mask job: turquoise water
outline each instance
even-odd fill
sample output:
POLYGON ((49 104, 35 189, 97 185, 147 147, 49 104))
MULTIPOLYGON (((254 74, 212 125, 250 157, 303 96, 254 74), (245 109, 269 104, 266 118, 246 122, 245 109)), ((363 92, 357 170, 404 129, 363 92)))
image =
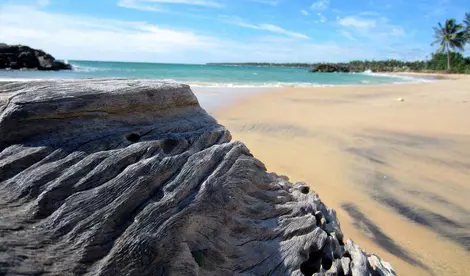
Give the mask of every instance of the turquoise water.
POLYGON ((70 61, 75 70, 70 71, 49 72, 39 71, 12 71, 0 70, 0 79, 51 79, 74 78, 123 78, 154 79, 187 83, 195 87, 255 87, 318 86, 343 85, 366 85, 400 83, 426 81, 420 79, 390 75, 367 73, 352 74, 346 73, 309 73, 306 68, 261 67, 251 66, 196 65, 144 63, 118 62, 80 61, 70 61))

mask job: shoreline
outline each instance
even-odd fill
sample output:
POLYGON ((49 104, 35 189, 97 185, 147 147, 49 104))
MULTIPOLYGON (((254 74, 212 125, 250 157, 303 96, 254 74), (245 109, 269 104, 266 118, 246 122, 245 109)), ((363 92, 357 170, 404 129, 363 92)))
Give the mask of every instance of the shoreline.
POLYGON ((463 238, 470 236, 470 175, 470 123, 466 116, 470 107, 470 76, 460 75, 430 83, 419 83, 395 85, 340 86, 317 88, 285 88, 273 89, 241 99, 229 106, 218 109, 213 116, 230 130, 235 140, 243 141, 257 158, 263 161, 268 169, 291 177, 291 181, 303 181, 309 184, 331 208, 336 209, 344 232, 368 251, 376 252, 397 270, 397 275, 465 275, 469 269, 470 247, 463 238))
POLYGON ((435 72, 433 73, 426 72, 428 73, 416 72, 386 72, 386 74, 394 74, 400 76, 421 77, 428 77, 432 78, 436 80, 441 80, 445 79, 452 80, 464 79, 469 77, 470 75, 468 74, 451 74, 435 72))
MULTIPOLYGON (((104 68, 82 71, 78 70, 52 72, 45 71, 17 70, 0 70, 0 81, 34 81, 57 80, 73 79, 96 78, 113 78, 148 79, 189 84, 192 88, 241 89, 303 88, 347 86, 378 85, 403 84, 418 83, 431 81, 442 78, 434 74, 422 74, 412 75, 408 73, 392 72, 370 73, 366 72, 360 73, 316 73, 307 73, 310 77, 305 78, 306 74, 302 80, 283 81, 271 76, 272 80, 256 79, 257 78, 242 80, 235 78, 232 80, 216 80, 212 81, 190 80, 176 80, 169 77, 152 77, 135 75, 131 74, 127 75, 113 75, 117 72, 109 72, 104 68), (334 80, 336 74, 343 74, 338 80, 334 80), (96 70, 97 74, 93 74, 96 70)), ((291 72, 285 74, 299 74, 291 72)), ((258 75, 255 71, 251 73, 258 75)))
MULTIPOLYGON (((313 88, 336 87, 363 86, 385 86, 392 85, 409 84, 420 83, 432 80, 444 80, 442 79, 416 79, 420 81, 412 82, 398 82, 384 83, 370 84, 366 83, 354 84, 318 84, 312 83, 306 84, 290 83, 286 83, 274 85, 264 84, 243 84, 223 83, 222 85, 213 83, 208 83, 208 85, 195 84, 191 82, 180 81, 163 79, 151 79, 141 78, 140 80, 150 80, 173 83, 180 83, 188 85, 192 88, 201 89, 271 89, 305 88, 309 89, 313 88)), ((109 77, 101 78, 29 78, 0 78, 0 82, 10 82, 45 81, 71 80, 78 79, 135 79, 139 81, 139 78, 107 78, 109 77)))

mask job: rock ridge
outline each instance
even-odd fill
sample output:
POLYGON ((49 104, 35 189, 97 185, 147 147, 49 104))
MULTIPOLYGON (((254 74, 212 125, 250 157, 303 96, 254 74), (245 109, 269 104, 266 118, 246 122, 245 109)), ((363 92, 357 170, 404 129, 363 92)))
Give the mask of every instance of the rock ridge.
POLYGON ((263 163, 255 158, 242 142, 232 142, 229 131, 203 110, 188 85, 147 80, 96 79, 0 83, 0 93, 13 94, 0 110, 0 275, 288 275, 396 275, 391 266, 376 256, 368 254, 350 240, 345 241, 335 211, 327 207, 306 183, 290 183, 287 177, 267 172, 263 163))

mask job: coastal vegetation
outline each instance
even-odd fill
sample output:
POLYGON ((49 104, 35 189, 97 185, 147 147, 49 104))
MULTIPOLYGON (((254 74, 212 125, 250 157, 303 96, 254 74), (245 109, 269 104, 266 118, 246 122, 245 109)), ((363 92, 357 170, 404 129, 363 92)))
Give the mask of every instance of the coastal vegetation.
POLYGON ((463 24, 458 24, 455 19, 447 19, 444 26, 440 23, 438 23, 438 27, 434 27, 434 37, 436 40, 431 45, 438 45, 436 52, 439 53, 447 53, 447 70, 451 73, 451 53, 459 50, 464 52, 464 47, 468 38, 468 33, 466 33, 465 28, 463 24))
MULTIPOLYGON (((251 66, 293 67, 304 68, 312 68, 311 72, 363 72, 369 70, 373 72, 445 72, 448 68, 448 57, 447 53, 434 53, 429 60, 403 61, 394 59, 384 60, 357 60, 341 63, 213 63, 213 65, 251 66)), ((452 66, 450 72, 455 73, 470 74, 470 57, 464 57, 460 52, 450 52, 452 66)))
POLYGON ((438 23, 438 26, 434 28, 434 42, 431 44, 437 46, 436 52, 432 54, 430 58, 425 60, 403 61, 395 59, 383 60, 354 60, 349 62, 335 63, 257 63, 253 62, 243 63, 212 63, 212 65, 226 65, 287 67, 311 68, 310 72, 363 72, 369 70, 373 72, 442 72, 466 74, 470 74, 470 57, 465 57, 462 53, 466 45, 470 46, 470 13, 466 13, 465 17, 462 24, 458 23, 455 19, 448 19, 444 24, 438 23))

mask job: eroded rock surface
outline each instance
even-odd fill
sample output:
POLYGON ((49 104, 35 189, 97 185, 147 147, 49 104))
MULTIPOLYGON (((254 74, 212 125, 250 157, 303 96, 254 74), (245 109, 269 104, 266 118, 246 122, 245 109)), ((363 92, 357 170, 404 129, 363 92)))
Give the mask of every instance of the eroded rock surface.
POLYGON ((150 81, 124 80, 76 80, 72 81, 0 83, 0 93, 15 93, 0 109, 0 274, 13 275, 226 275, 396 275, 391 267, 376 256, 367 254, 351 241, 345 243, 335 211, 326 207, 315 193, 302 183, 289 183, 287 178, 266 172, 264 165, 252 156, 244 144, 231 141, 230 133, 203 110, 188 86, 150 81))

